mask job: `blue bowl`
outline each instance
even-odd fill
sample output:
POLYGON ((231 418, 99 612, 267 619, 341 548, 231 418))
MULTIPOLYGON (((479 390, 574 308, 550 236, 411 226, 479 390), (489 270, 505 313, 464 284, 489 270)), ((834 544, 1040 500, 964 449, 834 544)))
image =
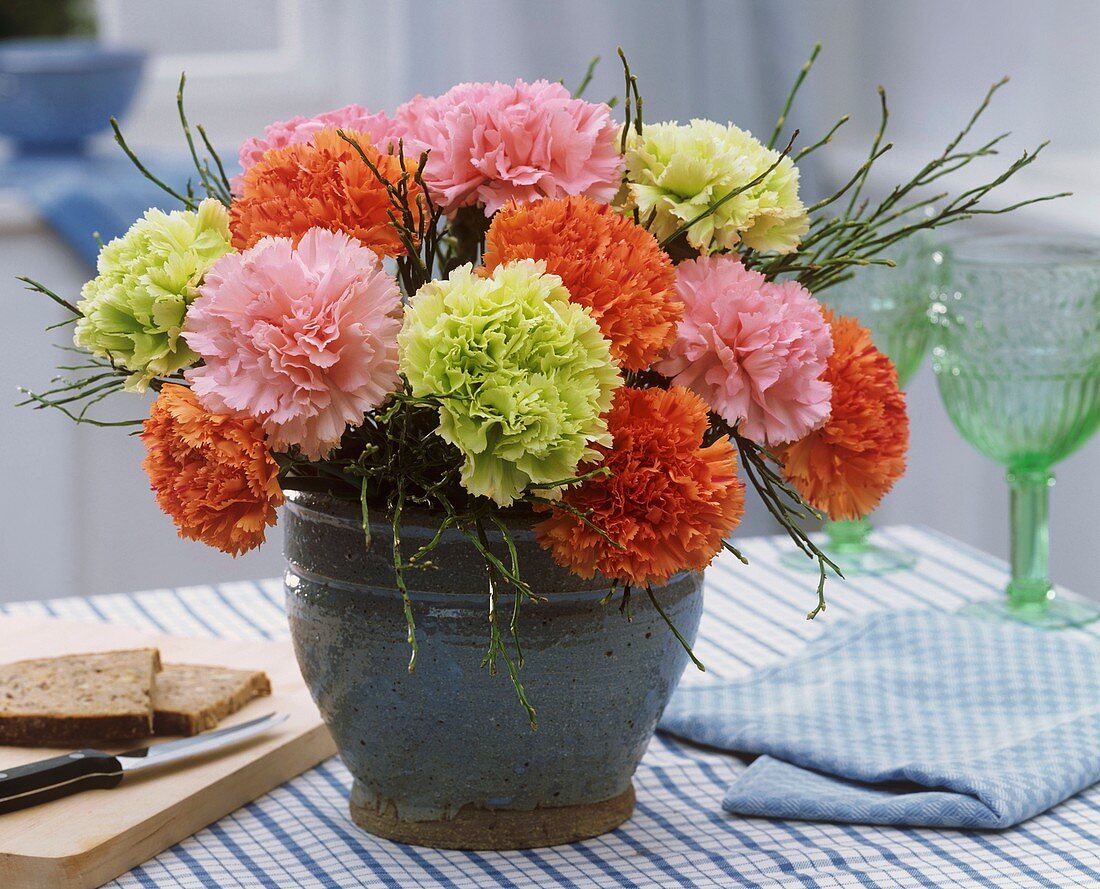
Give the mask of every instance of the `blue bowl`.
POLYGON ((91 39, 47 39, 0 42, 0 134, 13 140, 19 154, 60 154, 81 152, 88 138, 109 129, 109 117, 121 117, 128 109, 137 90, 146 56, 140 51, 103 47, 91 39))

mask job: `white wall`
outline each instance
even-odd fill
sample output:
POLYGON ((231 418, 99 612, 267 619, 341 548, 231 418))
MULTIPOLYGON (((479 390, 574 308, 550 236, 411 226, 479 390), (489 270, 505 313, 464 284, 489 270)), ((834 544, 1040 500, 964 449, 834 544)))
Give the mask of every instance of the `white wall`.
MULTIPOLYGON (((1097 160, 1100 96, 1100 59, 1090 50, 1100 33, 1100 4, 1074 0, 1047 2, 1040 18, 1024 0, 935 1, 884 4, 863 0, 679 0, 465 0, 239 0, 229 5, 220 0, 100 0, 107 38, 149 46, 158 56, 125 129, 142 146, 178 146, 173 103, 178 70, 187 69, 192 118, 206 122, 219 144, 232 145, 272 120, 355 101, 386 110, 416 92, 437 92, 462 79, 558 78, 575 84, 593 54, 604 59, 588 95, 604 99, 622 90, 614 46, 623 44, 641 81, 648 120, 708 116, 767 132, 793 75, 817 36, 827 45, 792 119, 808 138, 849 110, 858 116, 827 162, 805 170, 810 197, 851 168, 875 115, 874 85, 888 87, 900 146, 888 172, 899 176, 939 148, 992 80, 1007 72, 1015 77, 992 111, 990 128, 1017 129, 1014 150, 1049 135, 1056 140, 1048 160, 1020 188, 1031 193, 1071 185, 1084 195, 1019 216, 1017 225, 1100 230, 1100 164, 1097 160)), ((72 427, 60 417, 14 410, 0 394, 0 451, 4 456, 0 518, 0 600, 186 584, 279 573, 279 532, 263 551, 235 560, 178 539, 153 502, 140 466, 141 444, 120 431, 72 427)), ((911 386, 912 442, 910 470, 879 513, 884 522, 925 522, 1000 555, 1006 551, 1006 494, 999 469, 972 451, 949 426, 927 366, 911 386)), ((10 283, 15 274, 38 276, 71 295, 88 274, 61 243, 9 197, 0 200, 0 297, 8 308, 0 335, 0 393, 48 379, 53 358, 40 329, 55 319, 51 307, 10 283)), ((1100 518, 1099 439, 1060 466, 1052 530, 1055 577, 1086 593, 1100 568, 1095 529, 1100 518)), ((745 531, 756 534, 771 527, 761 509, 746 518, 745 531)), ((117 403, 137 415, 145 409, 123 399, 117 403)))

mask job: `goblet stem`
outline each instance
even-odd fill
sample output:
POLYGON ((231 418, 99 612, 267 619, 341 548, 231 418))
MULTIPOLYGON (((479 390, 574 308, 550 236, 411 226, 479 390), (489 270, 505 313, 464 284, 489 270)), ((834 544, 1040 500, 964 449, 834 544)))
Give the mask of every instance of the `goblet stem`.
POLYGON ((997 600, 971 603, 960 609, 961 613, 985 619, 1016 621, 1036 627, 1054 629, 1083 626, 1100 618, 1100 607, 1092 603, 1057 598, 1049 577, 1049 490, 1053 485, 1055 476, 1047 469, 1010 470, 1007 477, 1010 488, 1011 553, 1011 578, 1007 588, 1007 596, 997 600))
POLYGON ((1054 483, 1054 475, 1048 470, 1011 470, 1006 474, 1010 488, 1011 554, 1012 576, 1007 589, 1010 605, 1014 609, 1043 610, 1053 596, 1049 572, 1049 491, 1054 483))

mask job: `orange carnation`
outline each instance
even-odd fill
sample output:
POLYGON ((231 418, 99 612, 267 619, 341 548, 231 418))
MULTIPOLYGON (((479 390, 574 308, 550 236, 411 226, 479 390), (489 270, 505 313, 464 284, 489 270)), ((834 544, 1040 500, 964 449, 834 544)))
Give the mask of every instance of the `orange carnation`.
POLYGON ((581 473, 603 466, 612 474, 591 478, 566 491, 562 500, 623 547, 619 549, 575 515, 559 507, 550 507, 552 515, 535 527, 542 545, 550 550, 555 561, 587 579, 597 572, 633 585, 661 584, 677 571, 705 569, 720 549, 723 540, 740 522, 744 507, 744 486, 738 476, 736 454, 727 436, 706 447, 701 445, 708 423, 707 406, 698 395, 676 385, 667 390, 620 388, 607 418, 613 447, 596 446, 603 456, 601 463, 581 465, 581 473))
MULTIPOLYGON (((266 236, 289 236, 295 245, 311 227, 343 232, 357 239, 381 257, 402 255, 406 249, 389 217, 394 208, 386 188, 352 145, 341 139, 334 128, 317 132, 312 141, 269 150, 242 176, 241 193, 230 207, 230 225, 233 246, 244 251, 266 236)), ((349 133, 386 179, 395 183, 403 173, 398 157, 381 153, 364 133, 349 133)), ((410 182, 410 204, 415 208, 417 187, 410 182)))
POLYGON ((508 261, 527 258, 545 261, 548 272, 560 276, 573 301, 588 308, 604 336, 612 343, 612 354, 627 370, 642 370, 652 365, 673 340, 684 307, 675 293, 675 274, 671 260, 650 233, 607 206, 586 197, 578 196, 505 206, 495 217, 486 236, 485 266, 490 270, 508 261))
POLYGON ((284 500, 277 478, 278 465, 266 447, 260 425, 251 419, 239 419, 207 411, 188 387, 165 384, 154 403, 141 435, 148 452, 143 464, 159 505, 176 523, 181 537, 197 540, 235 556, 260 545, 265 539, 265 527, 276 523, 276 509, 284 500))
POLYGON ((832 385, 831 414, 825 424, 797 442, 775 450, 784 465, 783 473, 810 504, 833 520, 857 519, 871 512, 905 471, 909 432, 909 424, 904 395, 899 389, 896 370, 890 359, 873 345, 869 331, 854 319, 825 312, 826 320, 830 323, 834 347, 823 378, 832 385))

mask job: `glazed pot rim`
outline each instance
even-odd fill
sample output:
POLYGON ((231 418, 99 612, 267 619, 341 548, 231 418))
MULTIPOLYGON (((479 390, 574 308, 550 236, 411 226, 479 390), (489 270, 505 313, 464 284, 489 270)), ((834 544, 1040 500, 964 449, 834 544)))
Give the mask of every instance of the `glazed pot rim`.
MULTIPOLYGON (((361 539, 363 534, 360 502, 355 500, 317 492, 287 491, 284 505, 298 520, 332 526, 361 539)), ((534 525, 541 517, 526 505, 519 508, 501 510, 497 516, 507 529, 516 544, 537 545, 537 536, 534 525)), ((406 507, 403 511, 402 536, 411 539, 430 539, 435 535, 445 514, 442 510, 406 507)), ((595 590, 598 598, 605 597, 609 589, 623 586, 598 572, 591 578, 584 578, 562 565, 554 564, 552 569, 570 575, 578 587, 554 592, 554 596, 566 596, 576 593, 586 597, 595 590)), ((376 503, 371 510, 369 520, 370 538, 383 540, 392 533, 393 525, 381 505, 376 503)), ((314 579, 333 580, 332 576, 316 569, 311 569, 288 551, 286 557, 297 572, 308 574, 314 579)), ((468 545, 468 538, 461 530, 453 527, 445 531, 440 539, 441 544, 468 545)), ((681 583, 688 576, 703 573, 692 569, 685 569, 670 576, 660 587, 681 583)), ((498 527, 486 527, 486 534, 494 546, 501 546, 502 533, 498 527)), ((431 589, 415 589, 410 588, 411 595, 435 595, 431 589)), ((541 555, 550 556, 543 550, 541 555)))

